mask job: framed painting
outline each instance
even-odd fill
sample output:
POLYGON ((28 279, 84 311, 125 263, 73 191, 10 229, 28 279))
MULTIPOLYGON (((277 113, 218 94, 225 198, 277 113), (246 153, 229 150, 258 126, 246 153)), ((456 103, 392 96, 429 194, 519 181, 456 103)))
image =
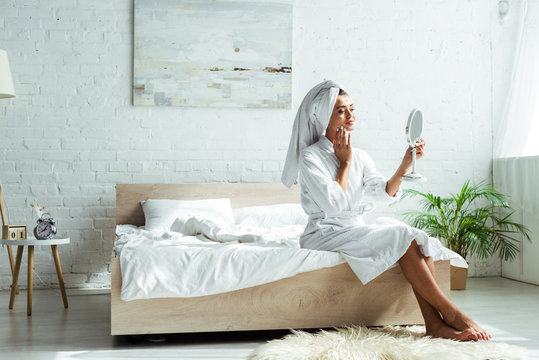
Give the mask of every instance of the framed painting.
POLYGON ((196 1, 176 0, 135 0, 133 100, 134 105, 159 106, 216 107, 241 108, 272 108, 287 109, 291 108, 292 46, 292 1, 251 1, 205 0, 196 1))

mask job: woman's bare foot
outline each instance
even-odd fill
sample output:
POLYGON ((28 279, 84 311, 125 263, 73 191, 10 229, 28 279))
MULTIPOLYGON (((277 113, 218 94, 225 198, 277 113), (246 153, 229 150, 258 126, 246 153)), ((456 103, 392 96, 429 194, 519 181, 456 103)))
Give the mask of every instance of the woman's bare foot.
POLYGON ((479 341, 479 335, 471 328, 461 331, 457 330, 446 324, 441 321, 434 326, 427 327, 426 335, 436 338, 440 338, 451 339, 459 341, 479 341))
POLYGON ((480 327, 467 315, 457 308, 453 309, 453 310, 443 314, 443 321, 451 327, 459 331, 473 330, 477 335, 479 340, 490 340, 492 336, 480 327))

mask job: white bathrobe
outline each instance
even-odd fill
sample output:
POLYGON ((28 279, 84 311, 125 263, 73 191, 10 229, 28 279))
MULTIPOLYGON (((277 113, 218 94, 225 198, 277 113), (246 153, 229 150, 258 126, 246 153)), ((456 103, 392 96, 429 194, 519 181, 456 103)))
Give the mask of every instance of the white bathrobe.
POLYGON ((460 258, 459 255, 444 247, 438 239, 430 237, 423 231, 409 226, 402 222, 388 218, 379 218, 372 224, 365 224, 362 214, 373 207, 372 201, 388 203, 398 199, 402 193, 401 188, 394 197, 390 197, 385 191, 387 180, 376 169, 373 161, 366 152, 354 147, 346 194, 335 180, 340 162, 335 155, 331 141, 325 136, 321 136, 319 141, 303 150, 299 174, 301 189, 301 201, 303 208, 309 216, 309 222, 300 239, 301 248, 339 252, 364 285, 395 264, 405 253, 415 238, 423 254, 437 260, 446 260, 452 258, 460 258))

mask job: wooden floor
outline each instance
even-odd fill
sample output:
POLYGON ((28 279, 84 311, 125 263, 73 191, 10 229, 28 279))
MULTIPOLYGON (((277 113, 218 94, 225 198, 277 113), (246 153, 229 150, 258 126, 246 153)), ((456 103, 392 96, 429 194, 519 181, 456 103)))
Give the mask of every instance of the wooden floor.
MULTIPOLYGON (((0 291, 0 325, 0 359, 56 359, 134 359, 138 358, 153 359, 245 359, 258 346, 269 340, 282 337, 289 332, 282 331, 186 334, 166 335, 166 341, 161 343, 148 342, 132 343, 130 337, 121 336, 115 337, 110 336, 110 304, 108 295, 69 296, 69 308, 64 310, 59 290, 35 290, 33 297, 33 316, 26 317, 26 291, 17 296, 14 310, 8 310, 9 291, 0 291)), ((539 287, 501 278, 470 278, 467 291, 452 292, 452 300, 494 335, 494 340, 528 348, 529 359, 539 359, 539 287)))

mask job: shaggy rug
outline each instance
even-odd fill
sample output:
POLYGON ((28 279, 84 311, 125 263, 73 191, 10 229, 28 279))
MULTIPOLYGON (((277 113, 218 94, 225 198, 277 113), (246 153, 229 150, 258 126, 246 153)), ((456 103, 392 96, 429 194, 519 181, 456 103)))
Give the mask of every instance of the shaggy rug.
POLYGON ((425 330, 424 326, 416 326, 406 327, 392 326, 370 329, 365 327, 356 326, 335 329, 330 331, 322 330, 314 334, 302 331, 292 330, 292 334, 288 335, 281 339, 271 341, 257 348, 250 356, 249 360, 273 360, 277 359, 296 360, 316 359, 333 360, 379 360, 417 360, 421 359, 436 360, 501 360, 526 359, 526 353, 522 348, 493 341, 485 342, 460 342, 452 340, 424 337, 425 330))

